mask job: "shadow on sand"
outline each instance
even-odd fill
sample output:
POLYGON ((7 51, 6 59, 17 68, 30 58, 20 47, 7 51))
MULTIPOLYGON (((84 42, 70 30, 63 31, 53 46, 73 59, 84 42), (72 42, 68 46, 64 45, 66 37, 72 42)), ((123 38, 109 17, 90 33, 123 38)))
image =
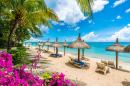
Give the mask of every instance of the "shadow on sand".
POLYGON ((130 86, 130 82, 127 81, 123 81, 122 84, 124 86, 130 86))

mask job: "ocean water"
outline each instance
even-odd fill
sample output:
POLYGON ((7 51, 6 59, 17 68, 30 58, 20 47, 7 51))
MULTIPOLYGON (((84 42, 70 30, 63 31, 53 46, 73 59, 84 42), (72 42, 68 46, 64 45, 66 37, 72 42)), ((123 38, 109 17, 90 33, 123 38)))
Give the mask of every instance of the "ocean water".
MULTIPOLYGON (((115 43, 116 42, 87 42, 87 45, 88 43, 91 47, 91 49, 86 49, 84 50, 84 54, 87 58, 87 56, 90 57, 101 59, 104 59, 116 61, 116 52, 110 51, 105 51, 106 48, 111 45, 115 43)), ((122 62, 129 63, 130 63, 130 53, 120 53, 119 51, 118 56, 118 60, 122 62)), ((75 54, 78 55, 78 49, 67 48, 66 46, 66 52, 69 53, 75 54)), ((128 42, 121 42, 119 43, 125 46, 129 45, 130 43, 128 42)), ((39 43, 37 42, 31 42, 31 46, 39 46, 35 44, 39 43)), ((64 47, 60 47, 59 49, 58 47, 58 50, 63 52, 64 51, 64 47)), ((82 55, 82 49, 80 49, 80 55, 82 55)), ((45 49, 47 49, 47 46, 42 47, 45 49)), ((73 42, 68 42, 66 43, 70 44, 73 42)), ((28 42, 23 42, 26 43, 28 42)), ((64 42, 59 42, 62 43, 64 42)), ((52 43, 54 43, 53 41, 52 43)))

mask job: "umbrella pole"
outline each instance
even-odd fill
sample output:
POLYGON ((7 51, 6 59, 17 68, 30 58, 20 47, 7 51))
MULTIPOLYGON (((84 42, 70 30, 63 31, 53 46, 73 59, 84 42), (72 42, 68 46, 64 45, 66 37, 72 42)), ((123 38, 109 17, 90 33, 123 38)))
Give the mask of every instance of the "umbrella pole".
POLYGON ((54 53, 55 51, 55 46, 54 48, 54 53))
POLYGON ((49 44, 48 46, 48 51, 49 49, 49 44))
POLYGON ((116 52, 116 67, 118 70, 118 52, 116 52))
POLYGON ((57 48, 57 55, 58 53, 58 46, 57 48))
POLYGON ((42 48, 43 50, 43 45, 42 48))
POLYGON ((65 54, 65 45, 64 47, 64 56, 65 54))
POLYGON ((57 46, 56 49, 56 54, 58 54, 57 50, 57 46))
POLYGON ((84 49, 82 49, 82 56, 84 56, 84 49))
POLYGON ((80 60, 80 49, 78 49, 78 63, 80 60))

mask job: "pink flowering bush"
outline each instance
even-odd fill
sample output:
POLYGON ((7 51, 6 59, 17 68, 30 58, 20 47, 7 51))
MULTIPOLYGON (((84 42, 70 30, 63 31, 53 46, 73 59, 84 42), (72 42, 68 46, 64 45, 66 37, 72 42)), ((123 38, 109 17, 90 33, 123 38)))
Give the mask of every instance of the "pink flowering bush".
MULTIPOLYGON (((32 69, 29 73, 29 71, 25 72, 26 64, 22 64, 24 65, 19 67, 21 68, 17 69, 13 69, 12 56, 12 54, 11 56, 8 52, 8 54, 5 52, 1 53, 0 51, 0 86, 66 86, 70 83, 69 82, 68 80, 64 81, 64 77, 65 75, 61 73, 60 75, 56 74, 54 74, 51 78, 50 76, 50 81, 46 82, 44 78, 43 81, 41 78, 40 80, 38 76, 33 76, 32 71, 32 69)), ((36 59, 36 56, 33 62, 33 64, 35 67, 36 69, 37 61, 39 61, 41 56, 40 53, 42 52, 38 52, 38 59, 36 59)), ((72 84, 71 86, 76 86, 72 84)))

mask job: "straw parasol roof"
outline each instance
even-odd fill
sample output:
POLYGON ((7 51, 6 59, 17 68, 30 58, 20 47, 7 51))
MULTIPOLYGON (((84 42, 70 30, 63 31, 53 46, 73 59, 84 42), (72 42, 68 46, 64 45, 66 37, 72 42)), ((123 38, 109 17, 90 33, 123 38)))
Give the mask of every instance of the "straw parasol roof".
POLYGON ((126 46, 128 47, 125 47, 123 52, 126 53, 130 53, 130 45, 126 46))
POLYGON ((52 47, 63 47, 63 45, 58 42, 58 37, 56 40, 56 42, 55 42, 51 45, 49 46, 52 47))
POLYGON ((74 48, 78 49, 78 63, 80 60, 80 49, 90 49, 91 48, 88 44, 81 40, 80 34, 79 32, 79 36, 77 40, 70 44, 67 48, 74 48))
POLYGON ((40 43, 42 47, 44 45, 43 40, 42 43, 40 43))
POLYGON ((112 51, 119 52, 123 52, 123 51, 125 47, 125 46, 122 45, 118 43, 118 37, 116 40, 116 43, 110 46, 105 49, 107 51, 112 51))
POLYGON ((29 41, 27 44, 31 44, 29 41))
POLYGON ((88 44, 81 40, 80 34, 79 32, 79 36, 77 40, 70 44, 67 48, 71 48, 80 49, 90 49, 91 48, 88 44))
POLYGON ((40 44, 40 40, 39 43, 35 44, 38 45, 40 44))
POLYGON ((68 46, 70 44, 66 43, 66 39, 64 43, 61 44, 64 46, 68 46))
POLYGON ((64 46, 64 56, 65 54, 65 47, 69 45, 70 44, 66 43, 66 39, 65 41, 62 45, 64 46))
POLYGON ((48 41, 43 45, 50 45, 53 44, 49 42, 49 38, 48 41))
POLYGON ((116 53, 116 68, 118 68, 118 52, 123 52, 123 51, 125 47, 125 46, 122 45, 118 43, 118 37, 116 40, 116 43, 110 46, 105 49, 107 51, 115 51, 116 53))

